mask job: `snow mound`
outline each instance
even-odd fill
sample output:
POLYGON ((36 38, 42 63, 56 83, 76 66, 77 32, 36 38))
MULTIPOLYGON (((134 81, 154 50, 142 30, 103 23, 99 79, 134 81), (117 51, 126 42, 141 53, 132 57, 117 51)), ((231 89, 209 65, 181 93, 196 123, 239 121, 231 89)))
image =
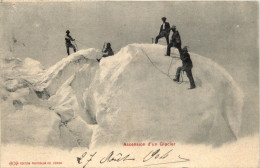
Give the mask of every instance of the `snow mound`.
POLYGON ((44 69, 44 68, 38 61, 28 58, 27 58, 23 60, 19 59, 20 58, 11 57, 11 55, 7 53, 6 55, 2 55, 0 60, 1 68, 1 75, 0 82, 2 95, 0 96, 5 97, 6 100, 8 96, 10 100, 21 103, 28 103, 32 97, 36 96, 34 92, 35 92, 33 88, 33 82, 37 81, 38 76, 43 73, 44 69), (20 96, 19 100, 16 99, 20 96))
POLYGON ((41 64, 41 63, 37 61, 27 57, 27 58, 24 59, 22 67, 17 68, 20 69, 18 70, 25 74, 31 75, 35 75, 41 73, 43 73, 41 72, 45 69, 44 68, 41 64))
POLYGON ((9 77, 14 78, 12 77, 22 78, 30 80, 30 78, 32 75, 36 75, 40 74, 44 71, 44 67, 41 64, 41 63, 28 57, 23 60, 13 57, 3 57, 5 58, 1 58, 1 67, 3 70, 2 75, 5 77, 9 77))
POLYGON ((102 54, 99 50, 91 48, 92 49, 83 50, 77 51, 79 52, 74 53, 67 57, 63 59, 48 69, 47 69, 41 77, 39 81, 35 85, 35 89, 38 91, 47 91, 50 96, 55 94, 56 92, 63 83, 76 72, 85 64, 92 61, 96 62, 96 59, 101 57, 103 55, 102 54))
POLYGON ((16 142, 28 144, 60 146, 70 148, 82 146, 87 147, 94 147, 114 143, 149 141, 153 142, 158 141, 196 143, 219 145, 237 139, 240 127, 243 102, 243 93, 228 73, 220 66, 211 60, 190 52, 194 67, 192 70, 197 88, 193 90, 187 90, 189 83, 187 76, 183 75, 183 83, 179 84, 172 81, 175 75, 177 67, 182 65, 177 49, 172 49, 172 57, 165 57, 166 46, 151 44, 132 44, 123 48, 113 56, 104 58, 98 63, 96 59, 101 57, 102 53, 98 50, 94 49, 81 50, 63 59, 48 69, 44 69, 39 62, 29 59, 22 60, 15 58, 1 59, 5 70, 1 75, 1 97, 3 102, 1 107, 3 140, 4 143, 16 142))
POLYGON ((231 77, 226 71, 217 64, 210 60, 198 55, 191 53, 191 57, 194 65, 193 72, 197 88, 193 90, 187 90, 189 83, 186 75, 183 75, 183 84, 174 83, 169 77, 173 78, 177 68, 182 64, 176 49, 174 50, 172 58, 164 56, 166 50, 165 46, 149 44, 133 44, 124 48, 114 56, 102 59, 99 70, 94 80, 84 94, 85 105, 86 111, 91 114, 95 114, 98 127, 95 131, 92 138, 92 145, 95 146, 110 143, 121 142, 153 140, 154 141, 179 141, 191 143, 207 143, 218 145, 236 139, 240 127, 243 102, 243 94, 231 77))

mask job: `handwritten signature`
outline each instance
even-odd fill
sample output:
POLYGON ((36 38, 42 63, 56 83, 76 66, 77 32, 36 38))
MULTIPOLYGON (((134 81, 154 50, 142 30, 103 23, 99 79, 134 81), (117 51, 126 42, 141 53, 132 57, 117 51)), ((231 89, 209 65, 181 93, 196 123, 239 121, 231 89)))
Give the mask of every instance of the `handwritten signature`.
MULTIPOLYGON (((132 155, 134 154, 124 154, 120 152, 111 151, 108 155, 102 156, 98 158, 97 157, 97 152, 90 153, 84 152, 81 156, 76 158, 78 164, 83 164, 83 168, 84 168, 91 162, 92 162, 95 157, 99 164, 101 164, 113 162, 131 162, 139 160, 137 159, 132 155)), ((166 152, 162 152, 161 149, 157 149, 157 150, 154 151, 154 150, 148 152, 141 160, 142 163, 146 163, 142 166, 153 166, 157 165, 178 163, 182 162, 186 162, 190 161, 189 159, 182 157, 179 154, 177 159, 170 156, 173 150, 173 149, 170 150, 166 152), (165 162, 159 162, 159 160, 168 160, 167 159, 171 161, 165 162), (158 162, 153 164, 150 162, 157 160, 158 160, 158 162)))

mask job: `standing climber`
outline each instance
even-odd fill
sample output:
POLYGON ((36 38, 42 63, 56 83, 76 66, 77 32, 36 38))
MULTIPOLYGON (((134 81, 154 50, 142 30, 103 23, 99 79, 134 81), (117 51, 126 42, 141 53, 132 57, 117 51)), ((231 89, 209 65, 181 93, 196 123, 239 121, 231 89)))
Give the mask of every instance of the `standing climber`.
POLYGON ((170 28, 170 24, 167 22, 166 21, 167 18, 165 17, 162 18, 163 24, 161 26, 159 34, 156 38, 155 40, 155 44, 157 44, 159 39, 163 37, 167 38, 166 39, 167 45, 169 44, 169 40, 170 28))
MULTIPOLYGON (((102 57, 106 57, 114 55, 114 53, 111 47, 111 44, 110 43, 106 43, 106 46, 104 42, 103 51, 102 49, 103 55, 102 57)), ((96 60, 98 61, 99 62, 100 62, 101 58, 96 60)))
POLYGON ((190 54, 188 52, 187 46, 185 46, 181 51, 181 55, 180 57, 182 61, 182 67, 179 67, 177 68, 176 77, 177 78, 173 79, 175 82, 179 82, 179 78, 180 78, 181 71, 185 71, 190 82, 190 88, 188 89, 194 89, 196 87, 195 84, 193 77, 192 72, 191 70, 193 66, 192 62, 190 58, 190 54))
POLYGON ((71 42, 71 41, 75 41, 75 39, 74 39, 70 36, 70 32, 68 29, 66 32, 65 39, 65 43, 68 55, 70 55, 70 53, 69 48, 73 48, 74 50, 74 52, 76 52, 76 48, 75 47, 71 42))
POLYGON ((167 48, 167 52, 166 56, 170 56, 171 48, 172 47, 176 47, 179 51, 180 56, 181 54, 181 38, 179 33, 176 29, 176 27, 174 24, 171 29, 173 33, 172 36, 170 43, 171 44, 168 44, 167 48))

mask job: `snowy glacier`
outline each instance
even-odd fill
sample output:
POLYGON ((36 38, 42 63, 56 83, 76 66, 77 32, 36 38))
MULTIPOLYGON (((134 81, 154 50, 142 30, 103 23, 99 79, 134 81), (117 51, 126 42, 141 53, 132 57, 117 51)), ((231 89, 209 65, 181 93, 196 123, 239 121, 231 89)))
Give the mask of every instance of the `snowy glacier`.
POLYGON ((241 123, 243 100, 244 94, 226 70, 216 63, 199 55, 190 52, 194 67, 192 70, 197 88, 193 90, 187 90, 189 83, 187 76, 183 74, 183 83, 179 84, 172 81, 175 75, 176 69, 182 64, 176 49, 173 50, 172 57, 164 57, 166 46, 151 44, 129 44, 113 56, 104 58, 98 63, 96 59, 101 57, 101 51, 94 49, 81 50, 63 59, 51 67, 46 69, 38 62, 29 58, 22 60, 15 58, 5 57, 0 60, 3 70, 1 76, 1 90, 2 104, 1 108, 2 120, 2 143, 17 143, 58 146, 68 148, 79 147, 95 147, 114 143, 150 141, 171 141, 187 143, 198 143, 214 145, 220 145, 237 139, 241 123))

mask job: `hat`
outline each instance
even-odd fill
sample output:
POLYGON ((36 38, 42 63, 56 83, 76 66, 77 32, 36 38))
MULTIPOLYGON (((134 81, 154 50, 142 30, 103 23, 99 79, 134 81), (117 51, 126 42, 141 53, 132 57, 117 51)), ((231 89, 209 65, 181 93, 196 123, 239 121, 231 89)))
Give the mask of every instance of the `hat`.
POLYGON ((105 45, 108 47, 111 47, 111 44, 109 42, 105 45))
POLYGON ((163 20, 164 20, 168 19, 165 17, 160 18, 163 20))
POLYGON ((176 28, 175 24, 174 26, 173 24, 171 28, 172 29, 176 28))
POLYGON ((68 31, 67 29, 66 33, 70 33, 69 29, 68 31))
POLYGON ((185 46, 181 49, 184 51, 188 51, 188 46, 185 46))

